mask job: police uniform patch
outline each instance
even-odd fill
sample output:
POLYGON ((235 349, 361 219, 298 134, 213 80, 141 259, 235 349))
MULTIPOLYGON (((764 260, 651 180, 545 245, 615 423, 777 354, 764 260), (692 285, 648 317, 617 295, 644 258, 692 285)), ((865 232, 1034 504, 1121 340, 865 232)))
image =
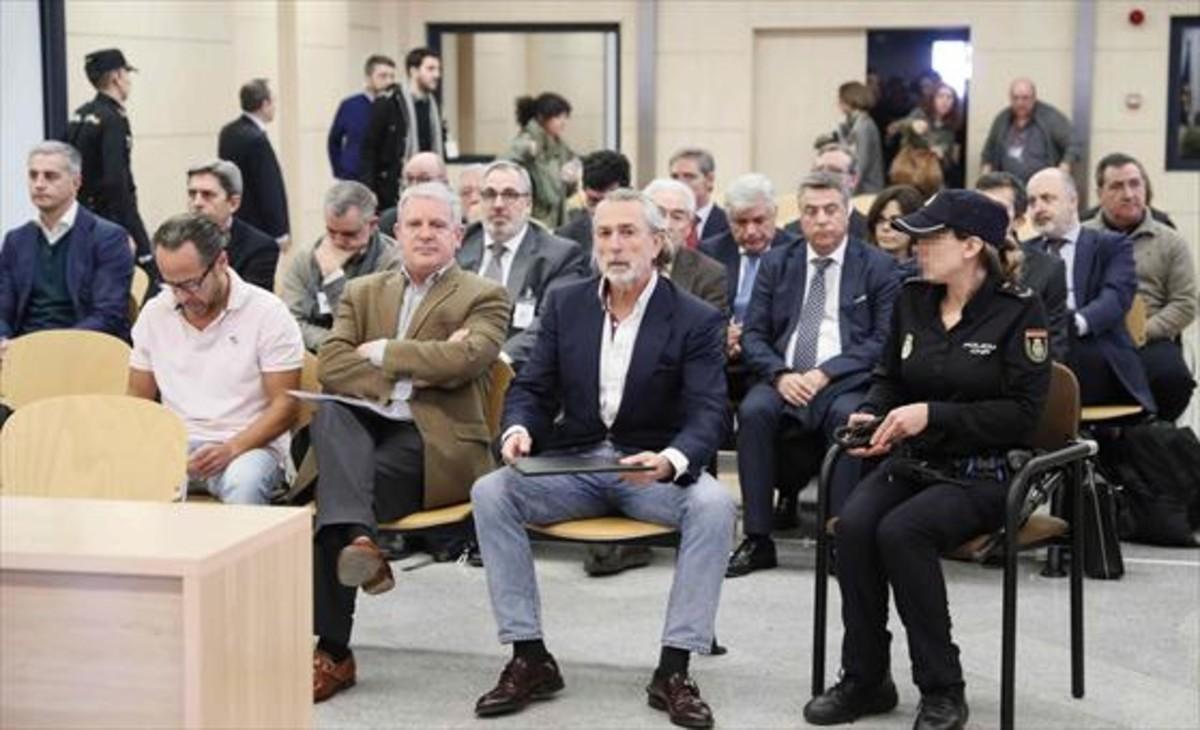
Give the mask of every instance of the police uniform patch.
POLYGON ((1025 331, 1025 351, 1028 358, 1032 362, 1040 364, 1046 360, 1048 353, 1048 332, 1044 329, 1029 329, 1025 331))
POLYGON ((903 342, 900 355, 902 360, 906 360, 911 355, 913 347, 913 333, 907 333, 903 342))

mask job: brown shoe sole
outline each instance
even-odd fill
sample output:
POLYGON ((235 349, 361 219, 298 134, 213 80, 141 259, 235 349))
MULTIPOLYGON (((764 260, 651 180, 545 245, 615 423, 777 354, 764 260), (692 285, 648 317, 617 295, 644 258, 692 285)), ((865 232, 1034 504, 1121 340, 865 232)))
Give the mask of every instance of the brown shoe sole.
POLYGON ((395 580, 386 561, 363 550, 345 549, 339 553, 337 568, 338 581, 346 587, 360 587, 366 594, 375 595, 390 591, 395 585, 395 580))
POLYGON ((327 700, 344 690, 351 688, 356 685, 356 679, 352 677, 348 680, 338 685, 330 691, 322 695, 317 694, 314 690, 314 695, 313 699, 314 703, 319 703, 327 700))

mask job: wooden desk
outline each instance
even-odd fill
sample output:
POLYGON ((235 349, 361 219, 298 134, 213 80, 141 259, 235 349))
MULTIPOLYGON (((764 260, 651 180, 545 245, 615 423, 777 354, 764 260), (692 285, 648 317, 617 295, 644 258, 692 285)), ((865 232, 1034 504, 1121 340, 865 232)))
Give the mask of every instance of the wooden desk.
POLYGON ((0 497, 0 727, 311 727, 312 616, 311 517, 308 509, 41 498, 0 497))

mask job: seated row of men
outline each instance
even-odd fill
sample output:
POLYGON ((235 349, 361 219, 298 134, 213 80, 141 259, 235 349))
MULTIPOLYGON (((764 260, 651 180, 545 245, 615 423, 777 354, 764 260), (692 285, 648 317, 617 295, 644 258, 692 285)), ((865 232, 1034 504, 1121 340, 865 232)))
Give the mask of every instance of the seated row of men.
MULTIPOLYGON (((696 219, 693 189, 672 180, 655 181, 645 195, 623 190, 601 192, 590 210, 592 276, 580 249, 528 223, 529 180, 521 167, 501 161, 483 171, 484 221, 473 247, 462 243, 460 200, 442 183, 418 183, 407 189, 397 209, 395 266, 337 288, 355 257, 323 248, 354 242, 359 252, 378 242, 373 198, 354 183, 338 183, 326 201, 327 234, 301 262, 308 270, 301 291, 317 290, 300 313, 326 317, 319 350, 321 384, 346 401, 322 404, 312 429, 319 465, 314 696, 322 700, 353 683, 355 666, 348 647, 355 589, 383 592, 395 581, 373 538, 376 522, 462 499, 464 487, 475 481, 476 521, 502 642, 514 644, 514 657, 496 688, 479 699, 480 715, 510 711, 563 685, 542 640, 532 562, 522 525, 604 513, 613 508, 685 531, 658 669, 648 695, 676 721, 711 725, 711 712, 686 674, 688 653, 708 651, 735 510, 715 480, 703 473, 727 427, 726 363, 733 354, 751 374, 739 412, 739 462, 748 537, 728 567, 768 567, 767 548, 775 443, 783 420, 823 436, 848 413, 878 355, 902 269, 889 255, 847 234, 851 218, 845 176, 819 171, 805 178, 799 191, 801 240, 778 238, 773 190, 761 176, 742 177, 729 187, 729 235, 740 248, 725 266, 684 253, 696 219), (494 472, 485 415, 487 372, 504 346, 521 367, 506 404, 500 451, 507 463, 533 451, 582 450, 618 457, 647 471, 629 479, 586 477, 549 481, 525 478, 510 469, 494 472), (675 272, 690 257, 694 266, 738 282, 710 288, 712 299, 744 300, 740 338, 729 339, 722 310, 687 295, 675 272), (574 277, 562 274, 512 286, 514 278, 574 267, 574 277), (540 255, 521 268, 521 251, 540 255)), ((305 336, 287 305, 262 288, 247 284, 231 264, 228 232, 209 216, 195 213, 170 218, 154 235, 155 257, 166 292, 147 303, 133 330, 130 392, 161 400, 184 419, 192 442, 189 472, 195 481, 226 501, 264 502, 282 478, 287 430, 293 422, 305 336)), ((1048 248, 1063 232, 1076 249, 1069 255, 1067 362, 1096 362, 1082 378, 1086 398, 1093 367, 1108 371, 1103 398, 1119 399, 1125 389, 1153 411, 1153 396, 1124 379, 1142 368, 1121 321, 1136 288, 1133 248, 1123 236, 1079 230, 1070 178, 1049 169, 1030 180, 1033 216, 1048 248)), ((54 258, 103 247, 127 290, 131 261, 119 229, 93 218, 74 203, 71 149, 38 147, 30 158, 30 191, 43 217, 8 236, 2 257, 5 312, 46 312, 45 301, 61 303, 70 268, 54 258), (36 260, 32 295, 17 296, 26 259, 36 260), (90 230, 118 232, 99 240, 90 230)), ((839 473, 834 485, 835 512, 855 480, 839 473)), ((721 236, 700 245, 721 258, 721 236)), ((5 331, 10 337, 31 331, 18 324, 5 331)))
MULTIPOLYGON (((726 194, 727 213, 712 202, 713 162, 704 150, 683 150, 669 161, 673 180, 655 180, 646 190, 665 216, 671 240, 664 275, 730 316, 726 332, 728 388, 738 414, 739 474, 745 499, 747 541, 733 558, 731 576, 774 565, 770 534, 777 466, 775 433, 782 427, 794 438, 808 432, 829 433, 854 407, 884 336, 896 277, 883 275, 888 258, 834 255, 815 361, 803 370, 806 379, 775 377, 794 365, 795 317, 811 286, 812 271, 803 263, 804 240, 815 255, 866 228, 865 220, 830 192, 801 188, 798 220, 777 227, 775 190, 767 178, 753 173, 734 179, 726 194), (759 270, 766 252, 797 247, 796 257, 759 270), (701 241, 695 232, 702 226, 717 233, 701 241)), ((1195 315, 1195 290, 1188 247, 1170 227, 1147 214, 1148 181, 1138 161, 1118 153, 1100 161, 1096 180, 1102 204, 1094 217, 1081 227, 1072 179, 1047 169, 1030 179, 1028 196, 1020 182, 1002 173, 985 174, 977 186, 1009 209, 1013 236, 1027 211, 1040 235, 1025 245, 1024 282, 1041 295, 1048 310, 1052 356, 1071 365, 1080 379, 1084 404, 1134 402, 1170 421, 1185 409, 1195 383, 1184 362, 1178 337, 1195 315), (1135 351, 1123 324, 1135 288, 1147 303, 1146 345, 1135 351)), ((29 155, 29 187, 40 219, 8 233, 0 263, 0 341, 40 329, 80 327, 128 337, 127 293, 132 262, 119 229, 77 205, 79 155, 61 142, 45 142, 29 155)), ((479 181, 463 181, 460 198, 481 220, 469 226, 455 256, 459 266, 504 284, 513 307, 503 349, 506 360, 521 368, 539 331, 538 314, 548 290, 592 273, 592 212, 604 193, 629 184, 629 162, 617 152, 599 151, 584 158, 585 211, 555 236, 530 219, 529 177, 519 165, 501 160, 479 172, 479 181)), ((359 183, 338 182, 324 199, 326 234, 288 259, 279 290, 308 350, 315 351, 328 336, 347 281, 398 266, 403 259, 394 239, 396 210, 377 215, 373 194, 359 183)), ((223 234, 223 257, 239 280, 272 289, 278 249, 273 239, 233 216, 240 202, 241 175, 233 163, 217 161, 187 170, 188 208, 212 221, 223 234)), ((851 151, 836 146, 819 151, 812 166, 853 186, 857 167, 851 151)), ((446 180, 446 167, 435 154, 418 154, 404 168, 405 185, 446 180)), ((216 303, 185 288, 175 289, 174 304, 182 310, 216 303)), ((275 483, 233 492, 253 501, 265 501, 275 483)), ((248 429, 258 411, 243 411, 232 434, 248 429)), ((848 466, 836 484, 853 484, 855 475, 848 466)), ((183 408, 183 418, 206 423, 206 417, 183 408)), ((911 261, 900 264, 899 275, 916 274, 911 261)), ((262 403, 286 396, 276 387, 262 403)), ((845 494, 835 485, 834 509, 845 494)), ((200 441, 213 436, 197 425, 200 441)))

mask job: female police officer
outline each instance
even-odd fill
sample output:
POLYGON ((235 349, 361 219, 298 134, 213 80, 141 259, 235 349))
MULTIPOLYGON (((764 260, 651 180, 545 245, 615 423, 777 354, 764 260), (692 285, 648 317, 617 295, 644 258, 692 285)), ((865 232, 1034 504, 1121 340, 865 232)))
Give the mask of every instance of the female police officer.
POLYGON ((862 409, 850 418, 852 424, 883 416, 866 447, 849 453, 886 459, 852 493, 835 528, 844 626, 841 681, 825 693, 812 699, 803 711, 808 723, 824 725, 850 722, 861 716, 891 711, 899 701, 889 670, 888 584, 907 632, 914 681, 923 695, 914 728, 962 728, 968 715, 958 649, 951 639, 946 593, 939 554, 1002 524, 1008 474, 1006 451, 1024 444, 1037 425, 1049 386, 1050 370, 1043 308, 1037 297, 1014 283, 1020 263, 1014 245, 1006 240, 1007 212, 998 204, 971 190, 944 190, 919 210, 892 223, 916 238, 921 279, 908 280, 895 304, 890 338, 862 409))

